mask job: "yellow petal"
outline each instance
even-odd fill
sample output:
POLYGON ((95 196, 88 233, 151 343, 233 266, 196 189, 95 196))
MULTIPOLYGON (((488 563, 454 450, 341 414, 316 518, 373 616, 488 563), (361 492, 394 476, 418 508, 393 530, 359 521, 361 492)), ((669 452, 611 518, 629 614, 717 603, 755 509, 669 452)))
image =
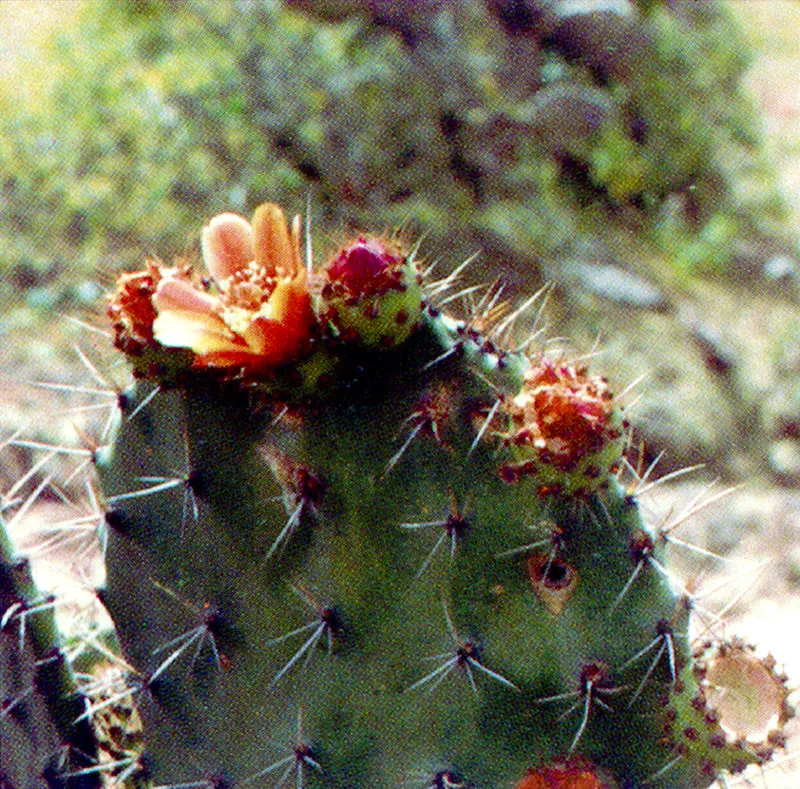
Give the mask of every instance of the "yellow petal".
POLYGON ((203 230, 202 237, 202 252, 204 261, 208 270, 217 281, 227 278, 255 259, 255 235, 252 227, 246 219, 233 213, 224 213, 213 218, 203 230))
POLYGON ((224 352, 239 351, 243 348, 244 342, 231 332, 221 319, 207 314, 178 310, 161 312, 153 323, 153 332, 157 341, 164 346, 171 347, 187 348, 199 355, 224 352))

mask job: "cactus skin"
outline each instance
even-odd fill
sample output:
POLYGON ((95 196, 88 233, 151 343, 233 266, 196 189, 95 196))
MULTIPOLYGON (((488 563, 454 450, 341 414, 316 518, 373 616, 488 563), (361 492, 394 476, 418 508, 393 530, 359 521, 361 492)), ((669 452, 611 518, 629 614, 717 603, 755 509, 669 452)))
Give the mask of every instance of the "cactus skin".
MULTIPOLYGON (((497 336, 424 305, 418 329, 391 347, 370 332, 326 334, 325 284, 316 308, 322 324, 307 357, 270 375, 197 365, 136 379, 123 398, 112 443, 96 452, 96 466, 108 506, 107 585, 102 596, 115 622, 125 656, 137 670, 138 702, 147 741, 147 767, 157 785, 214 780, 232 786, 297 785, 335 787, 537 786, 559 771, 591 786, 707 787, 717 775, 759 760, 753 752, 715 737, 715 746, 687 749, 664 731, 682 731, 696 722, 692 704, 670 703, 670 693, 689 700, 699 692, 687 635, 689 611, 662 570, 665 545, 642 519, 634 497, 620 486, 607 456, 590 484, 545 484, 539 471, 508 476, 503 470, 520 459, 507 428, 535 362, 503 347, 497 336), (306 380, 296 373, 321 358, 326 375, 306 380)), ((617 408, 608 409, 614 432, 622 423, 617 408)))
POLYGON ((45 787, 64 789, 92 789, 101 785, 99 773, 90 771, 96 765, 97 745, 89 720, 81 717, 86 709, 86 700, 77 687, 68 662, 60 647, 51 602, 42 598, 31 576, 29 561, 15 554, 4 524, 0 519, 0 621, 4 625, 0 632, 0 785, 14 789, 39 789, 45 787))

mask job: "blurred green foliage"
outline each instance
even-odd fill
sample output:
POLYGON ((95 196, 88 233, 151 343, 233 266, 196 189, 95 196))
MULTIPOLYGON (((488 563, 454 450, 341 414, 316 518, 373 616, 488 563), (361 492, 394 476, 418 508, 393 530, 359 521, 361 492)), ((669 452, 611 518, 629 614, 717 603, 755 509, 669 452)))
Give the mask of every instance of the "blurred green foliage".
POLYGON ((201 224, 212 214, 230 209, 247 214, 262 200, 275 200, 302 212, 309 197, 315 222, 338 239, 344 228, 409 228, 412 235, 424 229, 428 251, 451 264, 481 248, 523 277, 536 279, 538 261, 559 258, 579 234, 599 234, 609 221, 634 230, 688 271, 725 270, 736 236, 779 232, 783 215, 768 173, 759 161, 756 118, 738 86, 746 65, 745 48, 730 17, 718 3, 640 3, 643 12, 621 3, 617 20, 625 46, 610 44, 602 62, 562 31, 510 30, 508 20, 486 9, 499 3, 435 2, 416 33, 351 11, 358 3, 345 3, 341 23, 329 24, 269 0, 220 3, 209 0, 98 0, 85 6, 77 23, 55 37, 49 50, 49 81, 34 99, 22 103, 7 84, 0 98, 0 296, 31 286, 49 308, 67 292, 80 299, 80 283, 104 271, 140 265, 143 255, 169 255, 193 248, 201 224))

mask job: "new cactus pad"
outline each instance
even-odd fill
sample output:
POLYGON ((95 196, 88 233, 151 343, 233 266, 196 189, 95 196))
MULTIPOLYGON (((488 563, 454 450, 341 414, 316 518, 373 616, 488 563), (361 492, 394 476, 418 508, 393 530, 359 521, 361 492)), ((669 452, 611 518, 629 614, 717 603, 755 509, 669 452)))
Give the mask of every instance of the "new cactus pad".
POLYGON ((288 225, 280 209, 269 204, 258 209, 252 223, 228 213, 211 221, 202 236, 206 272, 152 263, 139 275, 125 275, 109 301, 116 341, 136 372, 133 384, 121 395, 113 438, 94 454, 107 508, 107 582, 102 594, 129 662, 147 747, 141 763, 155 785, 494 788, 707 787, 718 777, 767 759, 789 710, 782 680, 763 660, 730 658, 735 646, 710 645, 696 664, 688 633, 692 599, 672 584, 665 566, 666 540, 641 517, 635 494, 618 480, 627 424, 605 381, 568 357, 523 350, 512 340, 517 312, 503 316, 490 294, 461 319, 441 308, 453 278, 429 282, 419 261, 396 242, 362 235, 319 266, 302 257, 299 221, 288 225), (713 710, 714 691, 723 683, 746 686, 756 674, 773 703, 759 715, 713 710), (759 719, 757 740, 740 718, 759 719))

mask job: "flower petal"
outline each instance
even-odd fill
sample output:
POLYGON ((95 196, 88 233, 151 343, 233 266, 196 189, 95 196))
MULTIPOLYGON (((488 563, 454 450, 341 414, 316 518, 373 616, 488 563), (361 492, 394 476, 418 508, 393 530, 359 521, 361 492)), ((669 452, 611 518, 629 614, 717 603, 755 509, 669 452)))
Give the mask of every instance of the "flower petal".
POLYGON ((240 350, 246 347, 243 341, 231 332, 221 319, 205 314, 183 311, 166 311, 159 314, 153 325, 154 336, 161 346, 187 348, 200 355, 223 351, 240 350))
POLYGON ((219 300, 197 289, 185 280, 165 279, 160 282, 152 301, 158 314, 153 323, 153 333, 156 340, 163 346, 189 348, 199 355, 222 350, 240 349, 246 344, 232 332, 220 317, 219 300))
POLYGON ((265 367, 278 366, 297 358, 304 350, 309 343, 315 318, 305 283, 305 273, 303 269, 298 276, 290 280, 284 280, 279 283, 267 303, 251 322, 243 337, 252 351, 258 356, 258 364, 265 367))
POLYGON ((269 276, 292 277, 297 273, 300 261, 299 242, 299 223, 295 222, 290 235, 284 212, 276 203, 265 203, 258 207, 253 217, 253 227, 255 238, 255 258, 260 267, 263 267, 269 276))
POLYGON ((245 218, 233 213, 224 213, 213 218, 203 230, 202 237, 202 253, 207 269, 217 281, 226 279, 255 259, 255 235, 250 224, 245 218))
POLYGON ((158 313, 169 310, 174 311, 188 311, 216 315, 219 311, 219 301, 214 297, 198 289, 188 281, 172 278, 160 280, 153 298, 153 303, 158 313))

